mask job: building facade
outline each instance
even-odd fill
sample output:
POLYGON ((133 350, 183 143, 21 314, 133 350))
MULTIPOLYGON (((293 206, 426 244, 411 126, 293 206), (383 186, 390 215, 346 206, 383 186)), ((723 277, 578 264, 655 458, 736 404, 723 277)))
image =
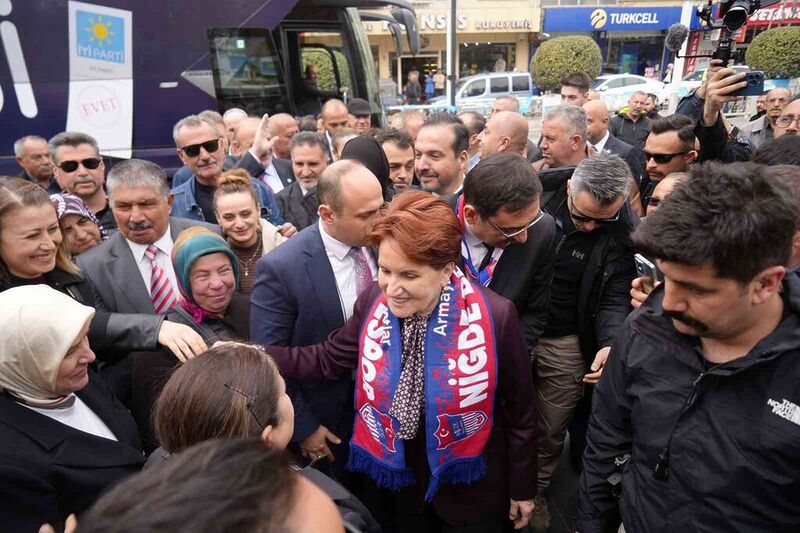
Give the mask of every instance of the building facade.
MULTIPOLYGON (((461 77, 484 72, 507 71, 528 72, 532 52, 532 42, 535 46, 541 22, 541 12, 538 0, 459 0, 456 16, 458 50, 456 56, 456 76, 461 77)), ((404 85, 409 71, 414 69, 420 72, 420 82, 424 83, 437 69, 446 72, 446 36, 450 2, 437 0, 430 2, 412 2, 416 10, 418 27, 421 37, 421 51, 413 57, 404 41, 404 53, 398 55, 394 40, 385 23, 369 21, 363 23, 373 51, 380 78, 393 80, 400 91, 404 85)))

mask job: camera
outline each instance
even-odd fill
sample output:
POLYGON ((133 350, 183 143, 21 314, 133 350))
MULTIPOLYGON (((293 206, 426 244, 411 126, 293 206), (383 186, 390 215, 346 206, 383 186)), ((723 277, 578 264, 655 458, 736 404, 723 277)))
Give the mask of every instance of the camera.
POLYGON ((723 25, 728 28, 731 32, 735 31, 742 27, 746 22, 748 16, 754 13, 760 6, 760 0, 729 0, 720 2, 719 13, 719 17, 722 21, 723 25))

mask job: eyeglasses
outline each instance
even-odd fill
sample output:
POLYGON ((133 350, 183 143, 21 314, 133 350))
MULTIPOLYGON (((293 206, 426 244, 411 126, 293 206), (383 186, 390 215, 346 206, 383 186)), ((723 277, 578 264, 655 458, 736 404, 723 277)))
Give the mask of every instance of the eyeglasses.
POLYGON ((648 206, 658 207, 663 200, 662 198, 654 196, 646 196, 645 198, 645 202, 646 202, 648 206))
POLYGON ((201 147, 208 153, 216 152, 219 148, 220 138, 215 139, 196 144, 188 145, 180 148, 187 156, 191 157, 195 157, 199 156, 201 147))
POLYGON ((260 422, 258 417, 253 410, 253 406, 256 400, 256 398, 249 395, 226 383, 225 382, 224 386, 233 392, 238 394, 246 398, 247 400, 246 408, 253 417, 257 423, 259 428, 262 429, 266 426, 260 422))
POLYGON ((783 115, 778 117, 775 121, 776 125, 782 128, 787 128, 793 123, 797 123, 798 127, 800 127, 800 115, 783 115))
POLYGON ((622 208, 621 207, 613 217, 599 219, 597 218, 589 217, 574 211, 574 205, 570 197, 568 195, 567 199, 568 207, 571 217, 574 221, 587 223, 590 222, 594 222, 600 224, 605 224, 617 222, 620 218, 622 208))
POLYGON ((501 228, 495 224, 491 221, 487 219, 486 220, 493 228, 501 234, 507 239, 511 239, 520 234, 524 232, 533 226, 543 218, 544 212, 540 210, 536 217, 529 223, 525 226, 518 229, 501 228), (507 231, 511 231, 511 233, 507 233, 507 231))
POLYGON ((645 161, 652 159, 658 164, 665 164, 670 162, 674 157, 687 154, 690 150, 680 152, 667 154, 654 154, 644 150, 645 161))
POLYGON ((76 171, 81 164, 85 169, 89 170, 93 170, 98 168, 102 161, 98 158, 88 158, 80 161, 75 161, 71 160, 62 162, 57 166, 65 172, 70 173, 76 171))

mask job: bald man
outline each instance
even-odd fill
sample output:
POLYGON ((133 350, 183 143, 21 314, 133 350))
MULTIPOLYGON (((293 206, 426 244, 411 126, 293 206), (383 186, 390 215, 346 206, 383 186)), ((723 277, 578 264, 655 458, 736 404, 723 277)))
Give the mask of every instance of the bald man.
POLYGON ((511 153, 524 156, 528 139, 528 120, 518 113, 507 111, 499 111, 491 116, 479 138, 481 159, 500 153, 511 153))
POLYGON ((604 151, 616 154, 623 158, 631 169, 635 180, 639 180, 644 170, 644 154, 642 150, 627 143, 609 134, 609 114, 605 103, 601 100, 591 100, 583 103, 583 108, 586 113, 587 121, 588 143, 599 153, 604 151))
POLYGON ((334 134, 339 128, 348 127, 349 121, 349 112, 347 107, 342 101, 335 99, 330 99, 323 105, 320 116, 324 133, 324 138, 327 143, 327 155, 329 163, 335 161, 334 155, 332 149, 333 145, 332 140, 334 134))
MULTIPOLYGON (((268 152, 258 159, 252 149, 256 134, 261 126, 261 119, 254 117, 246 117, 235 127, 231 149, 232 155, 238 159, 238 166, 245 168, 259 168, 260 172, 252 173, 253 177, 263 182, 276 194, 295 180, 290 160, 280 160, 274 157, 272 152, 268 152)), ((275 119, 271 117, 270 122, 275 119)))
POLYGON ((270 117, 270 132, 274 140, 272 147, 274 157, 286 160, 290 160, 290 144, 293 137, 299 130, 298 122, 291 115, 284 113, 280 113, 270 117))

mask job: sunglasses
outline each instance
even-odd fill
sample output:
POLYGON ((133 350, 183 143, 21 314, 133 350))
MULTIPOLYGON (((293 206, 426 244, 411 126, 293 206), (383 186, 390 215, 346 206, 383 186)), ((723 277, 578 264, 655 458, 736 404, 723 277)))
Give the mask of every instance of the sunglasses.
POLYGON ((220 138, 215 139, 196 144, 188 145, 180 148, 187 156, 191 157, 195 157, 199 156, 201 148, 210 153, 216 152, 219 148, 220 138))
POLYGON ((519 228, 501 228, 486 218, 486 220, 493 228, 501 234, 507 239, 511 239, 516 236, 522 233, 530 228, 540 221, 544 217, 544 212, 540 210, 536 217, 529 223, 523 227, 519 228))
POLYGON ((658 164, 665 164, 670 162, 674 157, 687 154, 690 150, 675 153, 665 154, 657 154, 651 153, 645 150, 644 153, 645 157, 645 161, 652 159, 658 164))
POLYGON ((70 173, 76 171, 81 164, 86 170, 92 170, 97 169, 100 165, 102 161, 98 158, 89 158, 79 161, 64 161, 57 166, 65 172, 70 173))
POLYGON ((800 128, 800 115, 792 116, 794 115, 782 115, 775 119, 776 125, 782 128, 788 128, 792 123, 796 123, 800 128))
POLYGON ((589 217, 574 211, 574 206, 570 197, 568 195, 568 209, 569 209, 571 218, 575 221, 584 223, 593 222, 600 224, 604 224, 613 223, 619 221, 621 213, 622 208, 614 215, 612 217, 599 219, 597 218, 589 217))

